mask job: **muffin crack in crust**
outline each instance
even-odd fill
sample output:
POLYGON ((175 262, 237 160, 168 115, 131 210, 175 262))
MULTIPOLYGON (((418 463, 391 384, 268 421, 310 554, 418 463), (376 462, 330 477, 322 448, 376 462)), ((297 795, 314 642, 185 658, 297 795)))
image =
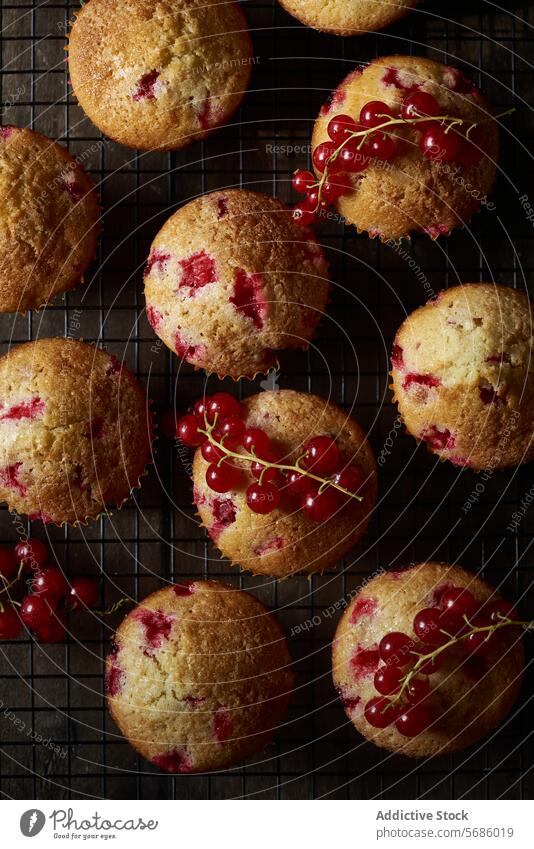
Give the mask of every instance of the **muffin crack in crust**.
POLYGON ((157 766, 169 772, 198 772, 222 768, 258 752, 268 744, 283 716, 293 688, 291 661, 283 634, 276 620, 257 599, 245 592, 214 581, 197 581, 191 583, 192 591, 188 596, 177 594, 173 584, 151 595, 127 616, 118 630, 106 664, 107 695, 110 712, 124 735, 139 752, 157 766), (149 654, 145 654, 141 615, 148 610, 173 617, 173 623, 161 645, 149 654))

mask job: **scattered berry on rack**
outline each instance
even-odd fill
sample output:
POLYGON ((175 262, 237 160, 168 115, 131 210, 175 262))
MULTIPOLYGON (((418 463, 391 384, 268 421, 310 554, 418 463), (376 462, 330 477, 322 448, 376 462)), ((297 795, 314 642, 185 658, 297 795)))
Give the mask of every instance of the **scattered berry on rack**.
POLYGON ((50 553, 48 546, 38 538, 28 538, 9 548, 5 546, 0 549, 0 640, 12 640, 20 636, 24 626, 30 630, 38 641, 45 643, 63 642, 66 636, 68 611, 96 607, 99 595, 99 585, 97 580, 83 577, 75 578, 69 583, 61 569, 49 563, 50 553))
POLYGON ((354 184, 351 175, 361 174, 375 161, 390 161, 399 152, 398 131, 408 128, 413 131, 421 153, 428 160, 445 163, 454 162, 464 168, 476 165, 485 156, 483 126, 455 116, 444 115, 437 99, 427 91, 415 90, 407 93, 397 113, 383 101, 370 101, 363 106, 357 120, 351 114, 334 115, 327 125, 328 140, 317 145, 312 154, 312 165, 321 176, 317 180, 311 171, 299 169, 293 173, 292 183, 293 189, 306 197, 293 207, 293 219, 304 227, 310 225, 327 205, 353 190, 354 184))
POLYGON ((492 663, 501 651, 507 651, 501 639, 503 628, 521 628, 526 631, 534 631, 534 622, 521 621, 513 605, 503 600, 480 603, 467 588, 451 586, 439 593, 434 605, 417 611, 413 621, 413 636, 396 631, 383 635, 378 648, 382 663, 375 672, 373 681, 377 696, 373 696, 364 706, 364 716, 371 726, 381 730, 394 724, 398 732, 404 736, 414 737, 428 729, 439 718, 439 701, 433 689, 436 683, 435 673, 439 670, 451 649, 456 651, 454 663, 458 665, 458 651, 465 661, 474 656, 482 660, 489 657, 492 663))
POLYGON ((313 436, 303 447, 302 453, 294 464, 285 462, 272 444, 267 431, 257 427, 246 427, 242 405, 232 396, 221 392, 198 400, 189 412, 177 421, 176 435, 187 447, 198 448, 207 464, 206 481, 212 491, 223 494, 242 487, 245 491, 246 502, 250 510, 259 514, 269 514, 281 505, 283 495, 292 501, 291 508, 298 507, 314 522, 325 522, 353 499, 361 500, 362 496, 358 494, 364 483, 358 469, 343 459, 337 441, 329 434, 313 436))

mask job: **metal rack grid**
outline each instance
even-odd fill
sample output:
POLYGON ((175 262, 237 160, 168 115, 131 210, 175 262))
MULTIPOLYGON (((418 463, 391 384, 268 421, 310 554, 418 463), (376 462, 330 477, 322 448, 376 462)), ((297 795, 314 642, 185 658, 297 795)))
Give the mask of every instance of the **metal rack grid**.
MULTIPOLYGON (((26 639, 0 646, 0 795, 17 798, 427 798, 532 797, 534 753, 529 715, 531 674, 515 711, 494 736, 465 753, 418 764, 384 753, 362 740, 349 723, 331 687, 328 647, 339 615, 324 613, 377 568, 429 557, 458 562, 482 572, 532 614, 534 510, 528 512, 515 533, 506 528, 532 483, 532 468, 493 474, 467 513, 462 508, 478 483, 474 475, 437 462, 397 428, 387 386, 387 355, 393 334, 406 313, 425 300, 429 292, 459 281, 491 279, 525 289, 534 265, 534 233, 518 198, 532 191, 530 110, 534 12, 528 2, 509 2, 505 12, 494 2, 427 2, 402 23, 374 36, 346 39, 319 34, 296 23, 272 0, 245 2, 256 58, 250 91, 233 123, 207 140, 174 154, 139 154, 103 139, 72 100, 64 60, 64 36, 77 3, 9 0, 1 5, 2 122, 30 126, 66 144, 91 172, 101 194, 104 227, 98 256, 84 286, 42 313, 0 317, 2 350, 22 340, 62 334, 101 342, 134 368, 159 410, 186 405, 202 392, 205 382, 158 344, 143 314, 142 267, 152 237, 173 210, 199 193, 227 186, 249 186, 289 200, 291 171, 306 163, 311 126, 322 102, 351 68, 380 54, 419 53, 461 66, 478 79, 496 108, 519 107, 505 125, 494 211, 484 210, 468 227, 434 243, 417 235, 402 254, 334 223, 319 227, 319 238, 327 249, 336 286, 333 305, 311 352, 283 358, 279 386, 315 391, 352 410, 369 433, 377 454, 393 441, 380 472, 380 501, 366 540, 332 573, 280 582, 238 575, 212 548, 195 522, 188 480, 169 441, 159 439, 155 464, 132 505, 85 528, 60 530, 29 522, 27 531, 50 540, 57 562, 72 574, 98 574, 102 567, 102 605, 126 594, 138 600, 173 576, 214 576, 251 590, 274 609, 287 632, 315 616, 321 624, 290 637, 299 687, 277 742, 252 763, 209 776, 167 776, 140 759, 121 738, 107 714, 102 693, 102 655, 120 614, 104 624, 88 615, 76 618, 66 645, 41 646, 26 639)), ((4 509, 0 515, 2 540, 17 540, 12 519, 4 509)), ((238 387, 247 394, 260 389, 258 381, 238 387)))

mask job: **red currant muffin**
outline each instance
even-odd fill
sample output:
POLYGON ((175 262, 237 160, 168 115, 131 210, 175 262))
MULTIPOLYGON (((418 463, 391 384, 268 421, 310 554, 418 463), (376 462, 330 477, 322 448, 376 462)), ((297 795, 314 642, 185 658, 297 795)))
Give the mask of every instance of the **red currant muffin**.
POLYGON ((121 505, 138 485, 150 456, 150 416, 144 391, 130 372, 106 352, 86 343, 69 339, 51 338, 26 343, 14 347, 0 359, 0 500, 7 503, 10 510, 50 523, 74 524, 98 517, 109 503, 121 505))
POLYGON ((375 462, 372 451, 360 426, 341 409, 315 395, 287 390, 261 392, 239 404, 232 396, 222 393, 200 400, 192 413, 178 421, 178 435, 186 445, 198 445, 193 464, 194 500, 203 524, 215 545, 234 563, 254 573, 283 578, 299 572, 317 572, 332 566, 363 536, 374 508, 377 487, 375 462))
POLYGON ((279 201, 266 195, 241 189, 214 192, 198 198, 181 208, 165 223, 152 244, 145 273, 145 290, 148 319, 153 329, 171 350, 191 364, 222 376, 247 377, 266 371, 275 364, 277 350, 306 348, 326 307, 329 293, 328 268, 322 250, 310 232, 305 231, 294 222, 287 207, 279 201))
POLYGON ((195 140, 204 138, 227 121, 240 104, 248 85, 252 63, 252 47, 245 18, 238 4, 232 0, 175 0, 171 3, 165 0, 88 0, 76 14, 68 45, 69 69, 74 93, 82 109, 103 133, 128 147, 144 149, 180 149, 195 140))
POLYGON ((65 148, 37 132, 12 126, 0 127, 0 192, 3 199, 0 209, 0 312, 24 312, 44 306, 56 295, 72 289, 82 281, 84 272, 95 253, 99 227, 99 209, 94 185, 65 148))
POLYGON ((457 566, 428 561, 401 571, 384 572, 371 580, 352 600, 340 621, 333 644, 333 679, 347 714, 358 731, 378 746, 413 757, 437 756, 473 745, 500 724, 513 705, 520 689, 524 659, 520 628, 510 624, 510 620, 518 621, 518 614, 486 582, 457 566))
POLYGON ((534 459, 534 371, 531 303, 525 294, 513 289, 493 284, 475 283, 461 285, 440 292, 437 297, 408 316, 396 334, 392 358, 392 387, 399 411, 409 433, 426 443, 430 451, 458 466, 468 466, 478 471, 519 465, 534 459))
POLYGON ((329 202, 333 202, 347 223, 385 241, 408 237, 411 231, 425 232, 434 238, 464 224, 484 203, 494 181, 498 148, 498 129, 487 102, 475 84, 458 70, 423 57, 386 56, 350 73, 335 91, 317 119, 312 138, 313 162, 319 181, 296 213, 306 223, 329 202))
POLYGON ((418 4, 421 0, 354 0, 339 0, 333 4, 326 3, 322 0, 279 0, 282 6, 292 15, 304 24, 321 31, 344 36, 356 35, 381 29, 397 21, 418 4))
POLYGON ((126 617, 118 629, 106 665, 106 687, 109 710, 124 736, 137 751, 162 770, 175 773, 200 772, 221 769, 259 752, 270 743, 285 713, 293 688, 291 660, 284 635, 274 616, 252 595, 216 581, 198 581, 171 585, 150 595, 126 617))

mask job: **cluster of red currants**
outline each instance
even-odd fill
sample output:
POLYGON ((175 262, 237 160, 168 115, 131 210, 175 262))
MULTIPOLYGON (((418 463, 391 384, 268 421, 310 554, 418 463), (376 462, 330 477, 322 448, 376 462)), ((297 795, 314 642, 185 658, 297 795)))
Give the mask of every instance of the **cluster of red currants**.
POLYGON ((32 631, 37 640, 44 643, 62 642, 66 636, 66 615, 71 610, 95 607, 98 600, 99 589, 97 580, 81 577, 75 578, 69 583, 59 567, 49 564, 49 549, 45 543, 34 537, 18 543, 13 547, 0 547, 0 640, 12 640, 19 636, 24 625, 32 631), (27 590, 20 601, 11 598, 10 590, 23 582, 27 590))
POLYGON ((294 173, 292 183, 294 190, 307 196, 293 208, 293 218, 303 226, 310 225, 321 209, 353 190, 351 176, 365 171, 373 159, 385 161, 393 159, 398 149, 398 140, 386 130, 408 125, 419 130, 419 147, 424 157, 430 160, 444 162, 455 162, 464 167, 476 164, 483 156, 483 135, 479 126, 470 123, 465 133, 459 131, 466 122, 461 119, 441 115, 441 109, 437 100, 427 92, 418 90, 408 93, 401 105, 400 113, 396 113, 383 101, 370 101, 362 107, 358 122, 348 115, 336 115, 329 121, 327 129, 329 140, 321 143, 314 149, 312 159, 316 171, 322 175, 318 181, 310 171, 298 170, 294 173))
POLYGON ((199 447, 203 457, 209 464, 206 473, 206 482, 214 492, 223 493, 238 489, 247 483, 247 470, 255 480, 246 487, 246 499, 249 509, 260 514, 268 514, 278 507, 283 497, 302 508, 308 517, 317 522, 325 522, 353 498, 361 499, 356 493, 362 485, 361 475, 356 468, 343 462, 336 441, 329 435, 315 436, 305 444, 302 455, 295 465, 285 463, 266 432, 259 428, 246 426, 241 405, 233 396, 223 392, 201 398, 187 415, 177 422, 177 436, 187 447, 199 447))
POLYGON ((374 675, 374 687, 380 695, 369 700, 364 707, 365 718, 373 727, 384 728, 394 723, 398 731, 405 736, 413 737, 427 729, 437 717, 429 677, 441 667, 447 650, 452 646, 461 646, 465 652, 466 658, 472 656, 484 657, 498 647, 498 629, 517 624, 517 616, 512 605, 502 600, 491 602, 481 607, 469 590, 458 587, 448 587, 442 592, 434 607, 426 608, 417 613, 413 622, 414 638, 400 632, 392 632, 385 635, 379 643, 379 654, 383 662, 374 675))

